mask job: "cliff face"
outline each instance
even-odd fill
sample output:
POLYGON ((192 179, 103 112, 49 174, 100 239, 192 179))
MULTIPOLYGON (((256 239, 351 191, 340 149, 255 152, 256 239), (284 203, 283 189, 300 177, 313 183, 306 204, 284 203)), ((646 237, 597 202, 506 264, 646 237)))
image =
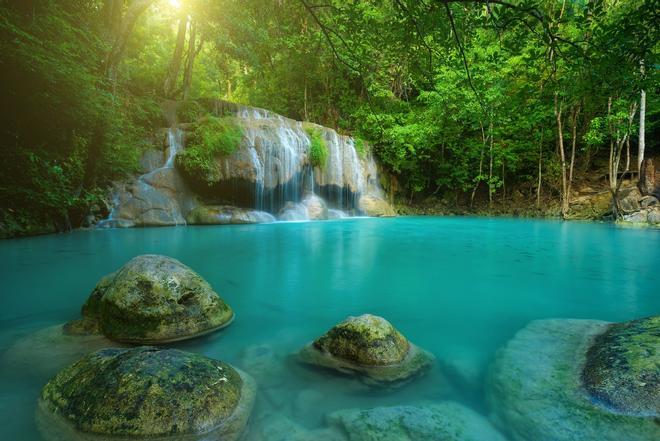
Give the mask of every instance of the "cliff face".
POLYGON ((248 220, 265 221, 279 218, 287 220, 322 219, 364 214, 379 216, 396 214, 386 201, 378 180, 377 166, 371 152, 358 152, 354 138, 341 135, 332 129, 310 123, 295 121, 262 109, 240 106, 220 101, 209 101, 204 103, 208 110, 219 116, 231 116, 243 135, 240 144, 231 154, 215 154, 212 163, 212 172, 204 176, 177 168, 176 155, 185 149, 185 125, 169 129, 166 152, 159 160, 152 151, 142 158, 148 172, 126 183, 118 184, 113 196, 112 213, 100 226, 120 226, 175 225, 198 222, 201 207, 209 207, 202 223, 232 223, 226 220, 236 218, 237 208, 248 213, 237 217, 244 223, 248 220), (321 137, 326 159, 322 165, 312 165, 312 136, 321 137), (310 205, 310 196, 316 196, 315 203, 310 205), (216 213, 215 217, 209 217, 207 213, 216 213))

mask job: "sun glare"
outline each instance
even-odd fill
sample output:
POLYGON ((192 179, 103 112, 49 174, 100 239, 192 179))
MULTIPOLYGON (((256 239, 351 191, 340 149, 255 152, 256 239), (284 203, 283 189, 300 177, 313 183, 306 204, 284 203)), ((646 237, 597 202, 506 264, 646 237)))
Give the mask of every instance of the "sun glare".
POLYGON ((169 3, 173 8, 178 9, 181 7, 181 1, 179 0, 169 0, 169 3))

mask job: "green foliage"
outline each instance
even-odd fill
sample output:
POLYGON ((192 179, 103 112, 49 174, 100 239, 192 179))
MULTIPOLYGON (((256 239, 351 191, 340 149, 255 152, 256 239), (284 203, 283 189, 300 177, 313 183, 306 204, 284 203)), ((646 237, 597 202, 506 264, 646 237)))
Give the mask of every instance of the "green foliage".
POLYGON ((306 131, 310 139, 310 161, 313 166, 322 168, 326 165, 329 152, 325 139, 323 137, 322 133, 319 129, 309 128, 306 131))
POLYGON ((212 182, 215 172, 214 158, 219 155, 230 155, 241 143, 243 136, 242 128, 237 123, 234 117, 225 117, 219 118, 208 115, 196 122, 192 131, 187 134, 185 150, 177 155, 176 164, 186 174, 190 176, 203 176, 208 183, 212 182))
POLYGON ((71 228, 80 225, 91 211, 102 212, 104 189, 114 180, 135 170, 149 131, 154 127, 161 125, 162 117, 157 99, 151 95, 135 96, 120 90, 113 92, 108 89, 98 70, 105 55, 106 45, 95 30, 100 19, 95 8, 64 2, 39 2, 38 6, 26 13, 17 5, 0 7, 0 49, 3 54, 0 72, 0 93, 3 103, 3 129, 0 133, 0 145, 5 156, 0 172, 0 228, 14 235, 71 228))
POLYGON ((190 123, 195 122, 201 117, 205 114, 205 112, 201 105, 195 100, 186 100, 177 105, 177 118, 179 123, 190 123))
MULTIPOLYGON (((476 193, 486 197, 501 194, 513 186, 530 192, 537 180, 540 159, 543 184, 549 194, 557 195, 561 172, 557 157, 557 125, 554 113, 555 96, 563 111, 564 140, 572 142, 570 115, 578 106, 581 110, 576 126, 577 171, 588 172, 597 159, 608 158, 602 146, 630 129, 627 117, 642 88, 647 92, 647 152, 657 152, 660 35, 653 1, 637 0, 618 2, 558 2, 531 0, 485 6, 482 2, 449 2, 446 9, 433 2, 349 2, 333 0, 314 10, 314 18, 302 2, 265 2, 261 0, 185 0, 185 15, 156 1, 138 17, 113 76, 103 71, 121 23, 110 23, 103 2, 37 0, 30 2, 5 2, 0 5, 0 95, 3 105, 0 144, 5 159, 0 167, 0 222, 2 229, 36 231, 81 225, 87 214, 103 212, 103 197, 112 182, 133 172, 154 128, 165 126, 161 110, 164 80, 173 64, 180 19, 188 20, 173 94, 181 99, 186 67, 192 66, 194 74, 177 114, 179 121, 195 124, 177 164, 192 173, 213 174, 213 156, 232 152, 242 135, 230 119, 206 117, 196 98, 220 98, 265 108, 300 120, 311 121, 365 137, 354 141, 360 158, 371 152, 396 179, 398 188, 409 197, 432 195, 455 199, 476 193)), ((321 133, 311 133, 311 163, 322 167, 328 155, 321 133)), ((123 14, 136 2, 125 2, 123 14)))
POLYGON ((354 146, 357 153, 360 158, 363 159, 365 158, 368 152, 368 146, 366 142, 362 139, 358 137, 354 138, 354 146))

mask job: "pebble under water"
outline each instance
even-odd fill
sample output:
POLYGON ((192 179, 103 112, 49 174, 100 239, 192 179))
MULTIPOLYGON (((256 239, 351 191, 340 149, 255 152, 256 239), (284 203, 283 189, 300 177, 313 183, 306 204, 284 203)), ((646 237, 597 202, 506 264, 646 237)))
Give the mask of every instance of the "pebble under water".
POLYGON ((326 413, 341 409, 446 400, 458 401, 487 416, 489 412, 482 383, 495 352, 531 320, 546 318, 576 318, 623 321, 660 313, 660 230, 623 228, 611 224, 488 218, 403 218, 387 219, 348 219, 338 221, 207 227, 184 227, 84 231, 0 242, 0 440, 42 441, 34 423, 35 404, 41 388, 58 370, 47 362, 58 354, 53 344, 52 353, 38 354, 33 363, 17 363, 16 344, 35 331, 79 317, 80 307, 100 277, 113 271, 138 254, 155 253, 174 257, 202 275, 234 310, 237 317, 230 327, 208 336, 172 345, 226 361, 246 370, 255 365, 266 366, 266 375, 261 376, 253 420, 274 409, 308 429, 323 426, 326 413), (433 353, 439 361, 427 375, 397 390, 374 390, 353 379, 300 365, 292 354, 347 316, 365 313, 384 316, 413 343, 433 353))

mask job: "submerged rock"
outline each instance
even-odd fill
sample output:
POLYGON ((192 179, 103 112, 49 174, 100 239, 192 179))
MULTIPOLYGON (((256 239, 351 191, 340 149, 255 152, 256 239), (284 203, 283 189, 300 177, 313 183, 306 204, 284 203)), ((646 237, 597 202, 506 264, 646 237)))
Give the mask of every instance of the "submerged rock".
POLYGON ((341 433, 335 429, 327 428, 308 429, 295 422, 281 413, 269 413, 264 414, 250 425, 250 429, 246 440, 253 441, 347 441, 347 438, 341 433))
POLYGON ((207 206, 199 206, 190 211, 186 217, 187 224, 202 225, 233 224, 249 224, 275 222, 275 218, 268 213, 260 211, 238 208, 233 206, 213 205, 207 206))
MULTIPOLYGON (((204 279, 188 267, 173 258, 157 255, 142 255, 134 258, 117 271, 101 279, 82 308, 83 317, 87 320, 97 321, 100 331, 110 339, 122 342, 135 343, 161 343, 188 339, 214 331, 228 325, 232 321, 234 314, 230 307, 218 296, 204 279)), ((70 326, 74 329, 79 329, 80 325, 74 322, 70 326)))
POLYGON ((63 370, 46 384, 39 400, 37 420, 41 432, 48 440, 87 440, 98 439, 95 434, 121 440, 148 437, 180 439, 181 435, 212 435, 214 439, 235 440, 241 436, 252 409, 256 390, 255 382, 246 374, 225 363, 199 355, 171 349, 160 349, 149 347, 140 347, 131 349, 104 349, 87 356, 63 370))
POLYGON ((595 403, 583 386, 582 378, 587 352, 595 338, 610 328, 611 324, 599 321, 558 319, 534 321, 517 333, 514 337, 497 355, 491 370, 487 389, 488 399, 494 417, 501 427, 508 429, 513 440, 556 441, 650 441, 660 439, 660 425, 651 417, 628 416, 612 412, 595 403))
POLYGON ((358 317, 350 317, 332 328, 325 334, 301 350, 300 357, 303 362, 338 370, 347 373, 358 373, 366 383, 394 383, 409 379, 429 368, 434 359, 432 355, 410 343, 386 320, 377 316, 366 314, 358 317))
POLYGON ((359 203, 359 209, 363 211, 366 215, 376 217, 387 217, 396 216, 397 214, 391 205, 385 200, 379 197, 371 195, 365 195, 360 198, 359 203))
POLYGON ((87 326, 97 322, 80 320, 74 323, 64 325, 60 324, 48 327, 27 335, 17 341, 3 353, 0 365, 11 366, 11 372, 27 373, 42 378, 51 376, 74 361, 87 354, 105 347, 117 345, 105 337, 96 333, 96 326, 90 330, 87 326))
POLYGON ((329 424, 348 434, 349 441, 505 441, 505 439, 485 418, 472 410, 458 403, 447 401, 425 405, 382 407, 364 410, 356 409, 341 410, 330 414, 327 418, 329 424))
POLYGON ((594 398, 608 409, 618 413, 629 415, 660 417, 660 315, 629 322, 610 325, 605 332, 597 336, 587 354, 587 358, 583 373, 583 379, 587 389, 594 398))

